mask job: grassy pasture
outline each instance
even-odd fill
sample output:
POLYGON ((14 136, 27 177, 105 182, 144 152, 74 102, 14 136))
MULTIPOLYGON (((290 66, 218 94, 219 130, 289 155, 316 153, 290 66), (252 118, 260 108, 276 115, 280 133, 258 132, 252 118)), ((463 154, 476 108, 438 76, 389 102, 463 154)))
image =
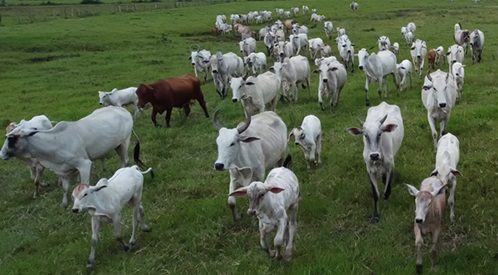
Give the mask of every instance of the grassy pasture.
MULTIPOLYGON (((374 225, 369 223, 373 208, 370 188, 362 156, 362 140, 346 133, 345 129, 357 125, 356 116, 365 117, 368 108, 364 106, 364 73, 356 69, 348 80, 335 113, 320 111, 316 98, 318 76, 312 75, 311 96, 303 90, 297 103, 278 104, 277 111, 290 129, 299 125, 304 116, 311 113, 320 117, 324 133, 323 165, 307 171, 301 150, 291 144, 295 172, 300 181, 302 195, 294 259, 288 263, 269 259, 260 248, 257 226, 246 215, 240 223, 233 223, 227 206, 228 172, 217 172, 212 168, 217 156, 215 139, 217 134, 210 121, 196 103, 188 120, 178 111, 173 112, 170 129, 152 127, 149 109, 135 121, 135 131, 140 135, 143 161, 155 169, 156 177, 153 181, 146 175, 143 202, 146 218, 153 231, 138 234, 137 249, 132 253, 125 253, 112 236, 112 225, 102 225, 94 273, 110 274, 409 274, 415 271, 415 252, 412 226, 414 202, 402 183, 417 185, 433 171, 435 155, 425 110, 420 99, 422 80, 415 77, 412 89, 397 96, 389 77, 390 86, 388 102, 401 108, 405 126, 405 138, 396 158, 395 182, 390 200, 380 202, 381 221, 374 225)), ((245 2, 138 13, 129 13, 73 19, 57 19, 41 23, 1 26, 0 62, 1 125, 43 113, 55 121, 79 119, 99 107, 97 91, 131 86, 192 72, 188 57, 189 45, 196 43, 212 51, 239 51, 233 36, 215 37, 208 34, 217 14, 244 13, 250 11, 308 5, 332 20, 335 26, 344 26, 357 49, 375 47, 378 36, 385 35, 401 44, 400 59, 409 58, 409 48, 400 37, 400 27, 413 20, 417 25, 416 37, 426 40, 429 48, 452 45, 453 24, 460 22, 464 28, 482 30, 486 36, 483 63, 473 65, 469 56, 465 58, 466 76, 463 97, 454 108, 448 129, 460 139, 460 172, 456 197, 456 222, 450 225, 448 212, 445 217, 439 261, 435 270, 430 268, 429 246, 425 249, 424 266, 427 272, 437 274, 496 274, 498 269, 497 188, 493 180, 498 162, 497 143, 496 48, 496 1, 484 1, 477 6, 470 2, 396 1, 386 0, 361 2, 358 12, 350 12, 349 3, 322 1, 245 2)), ((83 274, 90 247, 90 220, 87 214, 77 215, 59 207, 62 191, 56 184, 56 177, 46 170, 44 179, 52 185, 44 189, 41 198, 32 199, 33 188, 28 171, 19 160, 0 161, 0 181, 3 191, 0 197, 0 274, 83 274)), ((210 113, 222 108, 220 118, 223 124, 232 127, 243 119, 242 107, 228 100, 220 101, 211 81, 202 86, 210 113)), ((119 165, 115 154, 111 154, 104 172, 100 161, 94 164, 92 184, 102 177, 110 177, 119 165)), ((297 20, 310 27, 310 37, 325 37, 321 24, 309 24, 309 16, 299 16, 297 20)), ((131 235, 131 212, 127 208, 123 220, 123 232, 126 239, 131 235)), ((380 103, 374 83, 370 95, 372 106, 380 103)), ((238 198, 238 209, 245 213, 247 201, 238 198)), ((258 41, 258 51, 264 51, 264 45, 258 41)), ((157 120, 164 125, 163 116, 157 120)))

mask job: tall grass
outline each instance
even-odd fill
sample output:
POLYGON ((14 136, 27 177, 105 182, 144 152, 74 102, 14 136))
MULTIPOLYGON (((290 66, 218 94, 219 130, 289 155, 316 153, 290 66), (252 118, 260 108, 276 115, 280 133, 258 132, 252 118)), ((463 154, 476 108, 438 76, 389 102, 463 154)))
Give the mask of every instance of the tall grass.
MULTIPOLYGON (((302 90, 298 103, 279 103, 277 111, 290 129, 299 125, 306 114, 315 114, 321 119, 324 136, 322 166, 308 170, 299 147, 289 144, 294 161, 293 169, 300 180, 302 200, 300 205, 295 257, 290 263, 268 259, 259 246, 258 230, 252 219, 246 216, 240 223, 233 223, 227 206, 228 172, 214 171, 213 164, 217 157, 216 131, 197 103, 186 120, 178 110, 173 113, 170 128, 153 128, 149 109, 136 119, 134 128, 140 137, 142 160, 156 171, 156 179, 145 178, 143 202, 151 233, 139 233, 135 252, 125 253, 114 239, 111 225, 103 226, 98 244, 95 271, 102 274, 268 274, 409 274, 415 271, 414 238, 413 234, 414 202, 402 183, 417 185, 433 171, 435 155, 426 113, 420 99, 422 80, 414 77, 413 88, 398 95, 391 86, 387 101, 401 108, 405 126, 405 138, 396 158, 395 182, 390 200, 380 202, 380 222, 374 225, 369 223, 374 206, 362 156, 362 140, 351 136, 344 129, 357 125, 356 117, 365 118, 367 109, 364 105, 365 73, 356 70, 349 77, 335 113, 320 111, 316 96, 318 76, 312 75, 311 95, 302 90)), ((344 27, 357 49, 375 47, 378 36, 385 35, 401 44, 400 59, 409 58, 409 48, 400 37, 400 27, 413 20, 417 25, 416 37, 426 40, 429 48, 452 45, 453 25, 458 21, 467 29, 479 28, 487 35, 482 63, 473 65, 469 55, 465 60, 466 77, 463 96, 453 110, 448 130, 459 138, 461 155, 458 169, 463 175, 458 181, 456 196, 456 223, 450 224, 447 213, 443 225, 442 246, 438 265, 431 271, 428 247, 424 259, 425 270, 435 274, 495 274, 498 266, 496 169, 498 162, 497 144, 496 47, 496 1, 487 1, 475 6, 471 2, 395 1, 384 0, 361 2, 358 12, 349 11, 349 3, 323 1, 241 2, 219 5, 82 18, 69 20, 58 19, 35 24, 9 25, 1 27, 0 60, 1 125, 43 113, 53 121, 76 120, 99 108, 97 91, 131 86, 192 72, 188 57, 190 44, 197 44, 214 52, 238 51, 237 38, 230 36, 210 36, 209 32, 217 14, 245 13, 251 10, 271 10, 306 4, 333 21, 334 25, 344 27)), ((90 220, 87 214, 77 215, 59 207, 62 194, 55 175, 46 170, 44 180, 52 185, 43 189, 41 197, 32 200, 33 185, 24 164, 18 160, 0 161, 1 205, 0 212, 0 274, 83 274, 90 247, 90 220)), ((221 108, 220 119, 225 126, 233 127, 244 118, 241 106, 228 100, 220 101, 211 82, 202 85, 210 113, 221 108)), ((95 162, 91 180, 93 185, 100 177, 110 177, 119 165, 118 157, 111 153, 104 171, 100 162, 95 162)), ((321 24, 309 23, 309 16, 300 16, 296 19, 310 28, 310 37, 325 37, 321 24)), ((125 238, 130 236, 131 211, 126 209, 123 221, 125 238)), ((373 106, 381 103, 372 84, 370 99, 373 106)), ((238 198, 238 209, 245 213, 247 201, 238 198)), ((264 51, 264 45, 258 41, 258 51, 264 51)), ((327 41, 337 53, 333 41, 327 41)), ((164 118, 157 119, 164 126, 164 118)))

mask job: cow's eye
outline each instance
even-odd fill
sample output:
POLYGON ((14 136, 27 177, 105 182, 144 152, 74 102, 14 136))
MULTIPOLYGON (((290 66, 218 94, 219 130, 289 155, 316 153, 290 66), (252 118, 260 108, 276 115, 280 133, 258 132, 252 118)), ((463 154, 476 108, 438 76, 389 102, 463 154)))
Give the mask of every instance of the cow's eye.
POLYGON ((415 47, 412 47, 411 50, 415 50, 415 47))
POLYGON ((346 45, 342 45, 342 47, 346 47, 346 45))
POLYGON ((83 197, 86 197, 88 194, 89 193, 84 193, 83 197))
POLYGON ((235 144, 235 142, 232 142, 230 145, 230 147, 234 146, 235 144))

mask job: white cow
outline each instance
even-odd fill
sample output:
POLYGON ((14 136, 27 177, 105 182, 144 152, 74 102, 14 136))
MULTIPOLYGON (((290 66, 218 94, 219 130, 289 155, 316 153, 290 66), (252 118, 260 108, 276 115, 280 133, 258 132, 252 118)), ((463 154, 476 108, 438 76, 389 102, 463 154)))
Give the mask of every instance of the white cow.
POLYGON ((435 62, 438 67, 440 64, 445 62, 445 59, 443 57, 445 54, 443 46, 440 46, 435 49, 436 53, 436 57, 435 62))
MULTIPOLYGON (((236 128, 228 129, 220 125, 217 116, 218 112, 217 110, 213 116, 213 124, 219 133, 216 140, 218 151, 218 157, 213 167, 218 171, 229 170, 230 178, 229 194, 232 194, 238 186, 246 186, 255 181, 260 181, 264 179, 265 170, 277 166, 282 166, 288 154, 287 137, 287 127, 280 117, 274 112, 268 111, 252 116, 246 111, 245 113, 246 121, 239 124, 236 128)), ((232 212, 232 216, 234 221, 240 220, 240 216, 235 209, 236 201, 235 197, 229 195, 228 202, 232 212)))
POLYGON ((323 105, 323 96, 330 96, 330 110, 334 112, 334 109, 338 104, 340 94, 347 80, 347 73, 345 68, 340 62, 336 61, 330 62, 321 62, 318 69, 313 72, 320 74, 319 80, 318 95, 318 99, 321 109, 324 110, 323 105))
POLYGON ((459 142, 458 138, 450 133, 447 133, 440 138, 438 142, 437 149, 435 170, 432 172, 432 176, 435 176, 440 179, 443 184, 448 186, 450 190, 450 194, 448 198, 448 202, 450 206, 450 218, 451 222, 454 222, 454 216, 455 218, 454 210, 456 183, 456 177, 462 175, 457 169, 459 158, 459 142))
POLYGON ((299 8, 297 7, 292 7, 291 10, 292 15, 294 16, 298 16, 299 14, 299 8))
POLYGON ((248 186, 240 188, 231 193, 230 196, 242 196, 247 195, 250 205, 247 213, 250 215, 256 215, 259 221, 260 239, 260 244, 270 257, 281 259, 282 255, 287 260, 291 260, 293 249, 293 242, 297 227, 297 214, 300 197, 299 184, 296 175, 290 170, 284 167, 271 169, 265 182, 255 181, 248 186), (277 226, 277 232, 274 239, 275 255, 270 249, 267 239, 267 234, 277 226), (282 246, 285 246, 285 252, 281 252, 282 246))
POLYGON ((301 33, 296 35, 292 34, 289 36, 289 40, 292 44, 294 48, 294 51, 295 55, 299 55, 302 47, 303 48, 309 47, 309 43, 308 39, 307 34, 301 33))
POLYGON ((131 87, 119 90, 115 88, 110 92, 99 91, 100 104, 106 106, 114 106, 121 107, 132 104, 134 107, 134 116, 137 117, 139 110, 138 105, 138 97, 136 93, 137 87, 131 87))
POLYGON ((311 38, 313 39, 309 39, 309 46, 310 56, 313 60, 314 59, 316 58, 318 53, 321 52, 322 48, 324 47, 324 43, 322 39, 320 38, 311 38))
MULTIPOLYGON (((48 130, 25 130, 19 127, 9 133, 0 153, 0 158, 5 160, 14 156, 27 155, 37 159, 43 166, 51 170, 61 178, 64 191, 62 206, 67 207, 67 193, 71 177, 78 170, 81 183, 89 183, 92 164, 93 160, 105 158, 114 149, 121 159, 121 167, 128 166, 128 150, 133 124, 133 119, 130 113, 122 107, 109 106, 95 110, 89 115, 77 121, 71 122, 59 122, 52 128, 48 130)), ((138 154, 139 142, 135 149, 135 161, 139 163, 138 154)))
POLYGON ((310 67, 308 59, 306 57, 299 55, 288 58, 284 58, 282 62, 275 62, 273 69, 282 82, 283 88, 283 93, 286 98, 288 96, 296 102, 298 98, 299 88, 296 86, 301 83, 305 82, 309 92, 310 92, 310 67))
POLYGON ((276 8, 276 12, 279 18, 281 18, 284 14, 284 9, 280 8, 276 8))
POLYGON ((366 97, 365 102, 367 106, 370 104, 369 97, 368 98, 369 86, 374 82, 379 82, 378 94, 379 92, 379 97, 382 101, 382 82, 384 81, 386 87, 384 97, 387 97, 388 87, 387 76, 392 74, 395 87, 398 87, 397 74, 397 67, 396 56, 391 51, 387 50, 378 52, 377 54, 373 53, 369 55, 367 51, 363 47, 358 53, 359 69, 364 71, 366 75, 366 82, 365 87, 366 97))
MULTIPOLYGON (((20 128, 26 131, 47 130, 53 128, 51 121, 44 115, 33 116, 29 121, 22 119, 19 124, 12 122, 7 126, 6 132, 7 136, 13 129, 20 128)), ((35 187, 35 191, 33 195, 33 199, 39 196, 39 192, 40 186, 47 186, 41 182, 41 178, 45 167, 36 159, 28 156, 22 155, 18 155, 17 157, 25 162, 29 169, 31 178, 34 182, 35 187)))
POLYGON ((462 93, 464 81, 464 73, 465 75, 464 68, 465 66, 463 65, 459 62, 454 62, 452 66, 452 71, 451 71, 456 82, 457 88, 457 93, 458 91, 457 97, 460 98, 462 93))
POLYGON ((416 28, 416 27, 415 23, 411 22, 407 24, 407 28, 406 28, 408 32, 413 32, 411 33, 415 34, 416 28))
POLYGON ((324 45, 321 50, 320 53, 322 58, 324 58, 332 56, 332 50, 330 46, 328 45, 324 45))
POLYGON ((309 11, 309 7, 304 5, 302 7, 302 11, 303 15, 306 15, 309 11))
POLYGON ((294 56, 294 48, 291 42, 287 41, 279 41, 279 42, 275 44, 274 49, 277 53, 278 60, 281 62, 285 58, 289 58, 294 56))
POLYGON ((331 21, 325 21, 324 24, 324 30, 326 35, 329 40, 330 38, 331 40, 332 36, 333 25, 331 21))
POLYGON ((338 39, 342 36, 346 34, 346 30, 344 28, 338 27, 336 29, 338 35, 337 36, 336 42, 338 41, 337 38, 338 39))
POLYGON ((311 17, 310 18, 310 22, 313 21, 321 22, 324 18, 325 20, 325 16, 323 15, 319 15, 315 13, 312 13, 311 17))
POLYGON ((481 56, 485 40, 483 32, 477 29, 475 29, 475 30, 471 32, 469 40, 470 40, 470 45, 472 52, 472 59, 473 63, 478 62, 479 64, 481 60, 481 56))
POLYGON ((358 3, 353 1, 354 2, 351 2, 350 6, 351 10, 356 11, 358 9, 359 5, 358 3))
POLYGON ((278 91, 281 84, 277 75, 269 71, 254 77, 250 76, 245 81, 242 77, 238 78, 232 78, 230 82, 233 95, 232 100, 234 102, 242 101, 241 102, 245 110, 246 110, 252 115, 265 111, 265 104, 271 104, 271 110, 275 112, 278 99, 278 91))
POLYGON ((438 134, 436 130, 435 123, 440 121, 440 137, 445 132, 448 124, 452 108, 455 106, 457 94, 457 89, 456 82, 451 74, 438 70, 426 75, 421 93, 422 93, 422 101, 428 113, 428 119, 431 130, 435 148, 437 148, 438 134))
POLYGON ((303 120, 301 126, 292 129, 289 135, 289 139, 294 136, 294 141, 295 145, 299 145, 303 151, 307 165, 308 170, 311 163, 316 164, 321 164, 321 143, 322 135, 321 124, 319 118, 313 115, 307 115, 303 120))
POLYGON ((412 44, 410 51, 414 67, 415 67, 415 72, 418 73, 420 79, 422 76, 422 72, 427 53, 427 49, 426 42, 422 40, 418 39, 412 44))
POLYGON ((245 39, 244 39, 238 43, 240 50, 240 52, 244 55, 242 56, 247 56, 251 53, 255 52, 256 50, 256 41, 254 38, 250 37, 245 39))
POLYGON ((394 158, 401 145, 404 135, 404 128, 403 121, 399 107, 383 102, 377 106, 369 108, 365 122, 358 120, 363 128, 349 128, 348 132, 353 135, 363 135, 364 148, 363 155, 373 192, 374 206, 374 213, 371 222, 375 223, 379 221, 378 203, 379 193, 377 179, 382 178, 385 185, 384 194, 384 199, 388 199, 390 195, 394 172, 394 158))
POLYGON ((346 69, 347 71, 348 67, 348 63, 351 63, 351 72, 354 72, 354 55, 355 57, 354 50, 354 45, 350 40, 347 35, 343 34, 338 40, 338 48, 339 54, 346 69))
POLYGON ((405 37, 405 35, 408 31, 406 27, 404 26, 402 27, 401 28, 401 33, 402 37, 405 37))
POLYGON ((101 178, 95 186, 90 186, 87 184, 80 184, 75 187, 72 193, 73 202, 72 213, 80 213, 87 209, 91 217, 92 229, 92 233, 91 250, 87 264, 87 270, 92 270, 95 259, 95 252, 98 239, 100 222, 112 222, 114 229, 114 235, 117 241, 122 244, 125 251, 131 251, 134 249, 136 237, 136 229, 139 221, 144 232, 150 232, 150 227, 145 223, 144 212, 141 201, 143 186, 143 174, 150 172, 153 176, 151 168, 144 172, 140 171, 137 165, 130 167, 118 169, 110 179, 101 178), (133 211, 132 234, 129 242, 129 246, 125 243, 121 234, 121 220, 123 207, 129 203, 133 206, 133 211))
MULTIPOLYGON (((200 50, 198 45, 197 44, 197 49, 193 49, 191 46, 191 55, 189 58, 194 69, 195 76, 198 77, 198 73, 200 72, 204 73, 204 82, 207 82, 207 78, 209 73, 210 73, 211 53, 210 51, 204 49, 200 50)), ((231 25, 226 25, 230 26, 231 29, 231 25)), ((225 32, 224 30, 221 31, 225 32)))
POLYGON ((229 78, 234 77, 242 76, 244 72, 244 63, 241 57, 237 56, 235 53, 231 52, 224 54, 217 52, 216 55, 213 55, 211 61, 211 65, 213 76, 213 78, 217 93, 219 94, 222 99, 226 97, 228 92, 229 82, 229 78))
POLYGON ((389 37, 385 36, 381 36, 378 40, 378 45, 379 51, 388 50, 390 50, 391 46, 391 43, 389 37))
POLYGON ((292 25, 291 33, 294 34, 299 34, 301 33, 308 34, 308 28, 306 26, 302 25, 302 26, 297 23, 292 25))
POLYGON ((267 65, 267 60, 266 55, 262 52, 255 53, 253 52, 247 56, 246 63, 248 64, 249 68, 252 68, 253 72, 253 74, 262 73, 266 67, 267 65))
POLYGON ((405 33, 404 37, 407 44, 410 45, 414 42, 413 41, 414 36, 412 32, 409 31, 405 33))
POLYGON ((405 59, 399 64, 397 64, 397 70, 398 78, 400 81, 399 83, 400 91, 404 91, 406 87, 407 83, 406 84, 408 76, 410 79, 410 89, 412 86, 412 65, 410 61, 406 59, 405 59))
POLYGON ((469 30, 465 29, 462 29, 460 23, 456 23, 454 26, 454 40, 456 44, 461 46, 464 48, 465 52, 466 55, 467 53, 469 44, 470 34, 469 30))
POLYGON ((447 53, 446 53, 449 66, 449 70, 451 73, 453 63, 454 63, 458 62, 463 64, 464 58, 464 49, 462 46, 455 44, 451 46, 448 49, 447 53))
POLYGON ((395 42, 394 44, 393 42, 392 49, 391 47, 393 53, 394 53, 397 59, 398 59, 399 49, 399 43, 395 42))

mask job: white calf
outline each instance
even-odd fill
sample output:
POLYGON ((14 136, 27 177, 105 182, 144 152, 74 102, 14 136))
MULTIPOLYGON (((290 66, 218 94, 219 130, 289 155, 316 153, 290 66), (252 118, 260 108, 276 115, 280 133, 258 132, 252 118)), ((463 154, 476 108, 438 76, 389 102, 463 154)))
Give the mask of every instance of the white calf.
POLYGON ((262 73, 266 67, 267 63, 266 56, 263 52, 254 53, 254 52, 247 56, 247 63, 250 69, 252 66, 253 74, 259 73, 262 73))
POLYGON ((425 58, 427 54, 427 51, 426 42, 419 39, 417 39, 412 45, 411 49, 410 51, 413 62, 413 64, 415 68, 415 72, 418 73, 420 79, 422 76, 422 71, 424 66, 425 58))
POLYGON ((396 41, 395 43, 393 43, 392 47, 392 51, 395 55, 397 59, 398 58, 399 50, 399 45, 396 41))
POLYGON ((328 39, 331 39, 332 35, 333 25, 331 21, 325 21, 324 24, 324 30, 326 35, 328 39))
POLYGON ((398 77, 400 80, 399 88, 400 86, 400 91, 404 91, 408 75, 410 79, 410 89, 412 86, 412 65, 410 61, 406 59, 399 64, 397 64, 397 71, 398 77))
POLYGON ((108 105, 120 107, 133 104, 134 108, 134 116, 136 117, 139 111, 138 106, 138 97, 136 93, 137 87, 130 87, 128 88, 119 90, 115 88, 110 92, 104 92, 100 91, 98 92, 100 99, 100 104, 106 106, 110 106, 108 105))
POLYGON ((315 13, 314 13, 311 15, 310 22, 313 21, 321 22, 324 18, 325 20, 325 16, 323 15, 319 15, 315 13))
POLYGON ((281 246, 285 245, 284 258, 288 260, 292 257, 293 247, 293 240, 296 232, 297 224, 297 213, 300 196, 298 179, 292 171, 283 167, 271 169, 265 181, 266 182, 254 181, 248 186, 240 188, 228 195, 231 196, 242 196, 247 195, 249 199, 249 205, 248 214, 257 216, 259 221, 260 239, 260 245, 271 257, 275 256, 278 259, 282 258, 281 246), (274 256, 270 249, 267 240, 267 234, 277 226, 277 233, 274 240, 274 245, 277 252, 274 256), (288 240, 285 243, 284 239, 288 240))
POLYGON ((151 168, 144 172, 140 171, 137 165, 119 169, 109 180, 104 178, 99 180, 95 186, 90 186, 87 184, 80 184, 75 187, 72 193, 73 202, 72 213, 78 213, 87 210, 92 218, 92 233, 91 250, 87 265, 87 269, 92 269, 95 258, 95 250, 97 245, 100 223, 104 221, 112 222, 114 227, 114 234, 117 241, 121 243, 126 251, 134 249, 136 229, 139 221, 141 223, 142 231, 149 232, 150 228, 145 223, 143 206, 141 204, 141 200, 143 185, 143 174, 150 172, 153 176, 151 168), (133 210, 132 234, 129 242, 129 246, 125 243, 121 234, 121 209, 128 203, 132 204, 133 210))
POLYGON ((408 32, 405 33, 404 36, 405 39, 407 44, 410 45, 413 43, 413 39, 414 37, 413 33, 408 31, 408 32))
POLYGON ((453 63, 458 62, 463 64, 464 58, 464 49, 462 46, 455 44, 448 48, 448 52, 446 53, 449 66, 449 71, 452 72, 452 67, 453 63))
POLYGON ((320 53, 322 58, 327 57, 333 56, 332 55, 332 51, 330 46, 328 45, 324 45, 321 50, 320 53))
POLYGON ((310 163, 321 163, 321 141, 322 135, 320 119, 313 115, 307 115, 303 120, 301 126, 292 129, 289 135, 289 139, 294 136, 295 140, 295 145, 299 145, 301 148, 303 150, 308 169, 310 168, 310 163))
POLYGON ((385 36, 381 36, 378 40, 378 43, 379 51, 388 50, 390 50, 391 46, 391 43, 389 37, 385 36))
POLYGON ((463 86, 464 82, 464 67, 466 67, 459 62, 455 62, 452 66, 452 70, 451 71, 456 82, 457 86, 458 97, 461 97, 462 93, 463 86))
POLYGON ((318 52, 322 52, 321 51, 324 46, 324 43, 322 39, 320 38, 313 38, 308 40, 309 44, 310 57, 314 60, 317 56, 318 52))

